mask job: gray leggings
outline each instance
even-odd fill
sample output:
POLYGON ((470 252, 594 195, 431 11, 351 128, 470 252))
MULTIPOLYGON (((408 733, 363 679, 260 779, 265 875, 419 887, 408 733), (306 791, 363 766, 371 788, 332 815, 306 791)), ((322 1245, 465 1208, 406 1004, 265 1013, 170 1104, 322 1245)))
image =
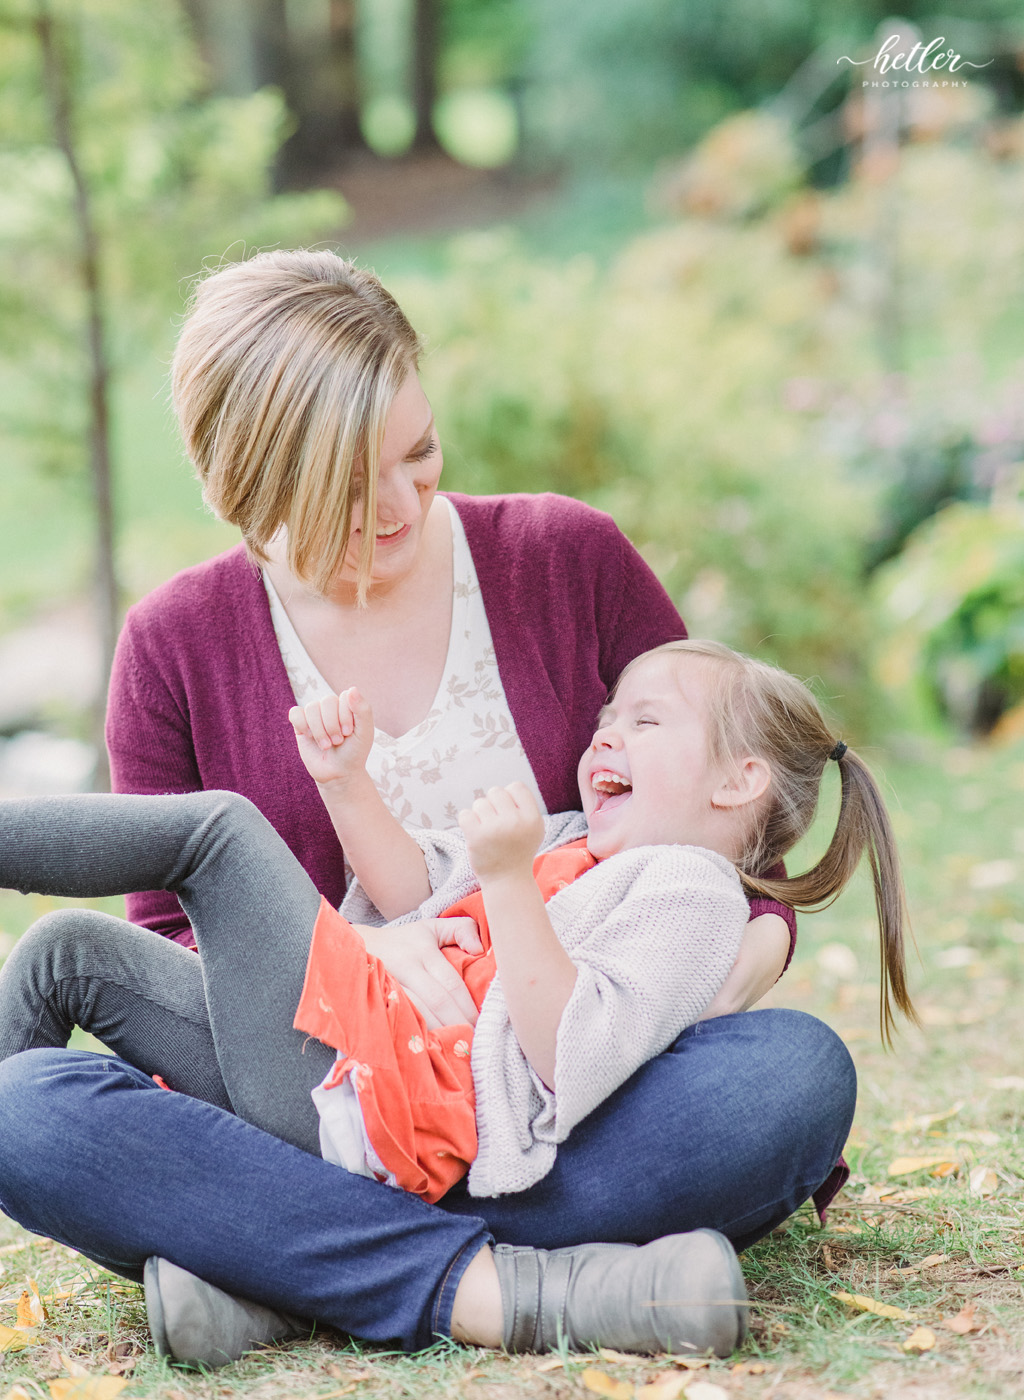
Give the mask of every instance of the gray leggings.
POLYGON ((171 1088, 213 1103, 307 1152, 319 1155, 318 1118, 309 1091, 328 1073, 335 1052, 292 1028, 320 897, 313 884, 278 834, 252 804, 235 793, 214 791, 172 796, 86 795, 0 803, 0 888, 85 899, 155 889, 176 892, 195 932, 199 956, 135 924, 95 911, 70 909, 47 914, 26 931, 0 970, 0 1060, 31 1047, 64 1047, 76 1023, 145 1073, 160 1074, 171 1088))

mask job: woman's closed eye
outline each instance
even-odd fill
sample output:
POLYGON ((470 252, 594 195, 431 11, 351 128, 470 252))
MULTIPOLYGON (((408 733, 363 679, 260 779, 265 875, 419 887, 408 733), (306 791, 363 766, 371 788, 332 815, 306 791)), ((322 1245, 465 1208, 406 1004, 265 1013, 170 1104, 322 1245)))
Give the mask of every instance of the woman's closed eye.
POLYGON ((438 442, 435 437, 431 437, 425 444, 412 452, 406 460, 413 462, 420 462, 425 460, 434 454, 437 450, 438 446, 438 442))

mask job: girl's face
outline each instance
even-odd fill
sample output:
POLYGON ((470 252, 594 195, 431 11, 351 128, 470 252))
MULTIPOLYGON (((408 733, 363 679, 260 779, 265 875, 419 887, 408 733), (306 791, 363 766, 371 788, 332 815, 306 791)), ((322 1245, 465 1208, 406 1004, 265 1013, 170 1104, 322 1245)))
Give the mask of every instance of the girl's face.
POLYGON ((649 844, 692 844, 716 849, 715 842, 721 840, 721 814, 715 811, 711 800, 725 780, 724 770, 709 759, 706 689, 713 681, 713 669, 702 658, 663 654, 638 663, 621 682, 613 700, 601 712, 593 742, 579 763, 578 778, 583 807, 588 820, 588 849, 601 860, 621 851, 649 844))
MULTIPOLYGON (((416 373, 411 372, 396 395, 386 420, 377 487, 377 515, 374 523, 375 551, 370 587, 395 582, 411 570, 418 554, 427 517, 438 486, 443 460, 431 410, 416 373)), ((352 517, 352 527, 340 580, 350 584, 356 579, 363 527, 362 508, 356 504, 352 517)))

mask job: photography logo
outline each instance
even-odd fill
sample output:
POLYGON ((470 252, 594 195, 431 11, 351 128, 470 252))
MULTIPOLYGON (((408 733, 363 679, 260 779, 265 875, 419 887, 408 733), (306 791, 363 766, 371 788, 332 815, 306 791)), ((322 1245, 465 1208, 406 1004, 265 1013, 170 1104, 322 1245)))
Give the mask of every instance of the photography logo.
POLYGON ((983 63, 975 63, 965 59, 951 47, 946 47, 946 38, 939 36, 926 45, 917 40, 909 50, 901 50, 899 46, 905 42, 899 34, 893 33, 883 41, 874 57, 860 60, 844 55, 837 59, 837 65, 845 62, 855 67, 870 67, 874 77, 864 77, 861 87, 952 87, 967 86, 968 76, 960 71, 964 68, 977 69, 988 67, 994 60, 983 63))

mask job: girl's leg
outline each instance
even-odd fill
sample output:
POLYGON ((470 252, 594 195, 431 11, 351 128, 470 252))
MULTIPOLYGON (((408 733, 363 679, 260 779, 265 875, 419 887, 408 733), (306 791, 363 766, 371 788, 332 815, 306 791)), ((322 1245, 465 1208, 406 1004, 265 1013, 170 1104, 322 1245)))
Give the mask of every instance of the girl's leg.
POLYGON ((199 958, 178 945, 114 917, 93 910, 71 909, 46 914, 22 936, 0 969, 0 1061, 28 1048, 65 1047, 75 1024, 89 1031, 118 1055, 148 1074, 160 1074, 173 1089, 229 1110, 232 1106, 221 1076, 212 1038, 199 958))
POLYGON ((320 905, 319 893, 280 837, 250 802, 230 792, 208 792, 164 797, 92 795, 10 802, 0 805, 0 886, 44 893, 90 897, 150 889, 175 890, 192 923, 200 953, 206 1000, 221 1075, 234 1109, 242 1118, 311 1153, 319 1153, 318 1117, 308 1094, 333 1065, 333 1052, 293 1030, 292 1021, 300 995, 312 930, 320 905))

